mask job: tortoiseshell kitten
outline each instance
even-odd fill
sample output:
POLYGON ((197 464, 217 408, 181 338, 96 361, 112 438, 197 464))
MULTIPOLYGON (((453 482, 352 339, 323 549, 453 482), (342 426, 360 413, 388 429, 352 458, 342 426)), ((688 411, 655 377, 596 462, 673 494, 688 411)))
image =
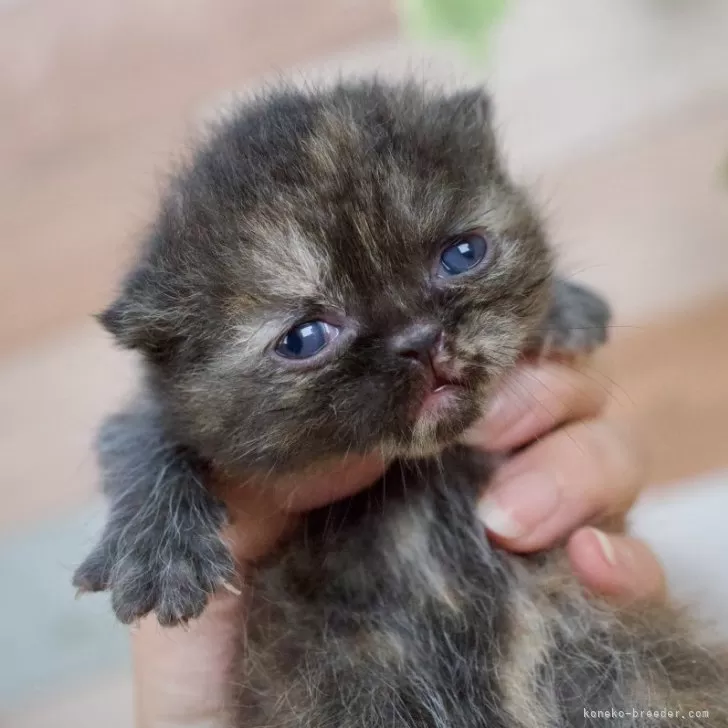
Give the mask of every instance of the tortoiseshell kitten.
POLYGON ((617 608, 587 597, 570 574, 560 551, 525 559, 492 548, 474 514, 476 491, 488 477, 488 459, 454 444, 522 353, 544 341, 565 352, 587 351, 604 341, 607 308, 589 292, 554 278, 552 260, 537 215, 500 166, 485 96, 480 90, 446 95, 413 85, 347 84, 319 92, 278 91, 238 112, 216 131, 174 182, 136 267, 101 321, 120 343, 142 353, 147 377, 138 402, 106 423, 98 442, 111 515, 99 545, 77 571, 74 582, 83 590, 110 590, 116 615, 125 623, 152 611, 167 626, 198 616, 212 591, 233 575, 233 563, 220 535, 226 510, 204 486, 210 472, 223 471, 244 480, 250 473, 290 474, 351 453, 385 452, 393 464, 372 489, 304 517, 297 531, 255 569, 245 646, 231 684, 232 726, 288 728, 562 728, 580 726, 728 726, 728 657, 723 649, 703 644, 679 614, 668 607, 617 608))

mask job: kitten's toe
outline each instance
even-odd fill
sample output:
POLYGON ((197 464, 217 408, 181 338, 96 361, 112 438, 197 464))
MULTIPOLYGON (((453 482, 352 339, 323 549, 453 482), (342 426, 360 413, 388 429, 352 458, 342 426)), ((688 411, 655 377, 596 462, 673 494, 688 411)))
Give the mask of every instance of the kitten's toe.
POLYGON ((234 577, 234 567, 232 558, 222 542, 212 549, 204 538, 199 542, 177 543, 166 548, 157 544, 138 544, 134 551, 125 555, 115 568, 111 578, 112 606, 118 619, 127 625, 150 613, 155 613, 160 624, 164 626, 174 626, 199 617, 213 592, 234 577))
POLYGON ((79 594, 104 591, 109 588, 110 575, 115 558, 114 547, 103 540, 78 567, 74 573, 72 581, 79 594))
POLYGON ((197 548, 192 556, 191 563, 195 571, 196 581, 205 592, 211 594, 221 587, 227 588, 226 586, 235 581, 235 567, 230 553, 226 545, 218 538, 213 538, 197 544, 197 548))
POLYGON ((150 565, 144 561, 129 555, 116 567, 111 587, 111 604, 117 619, 124 624, 131 624, 153 611, 159 599, 158 585, 156 579, 149 569, 150 565))
POLYGON ((158 621, 163 626, 172 626, 183 623, 200 616, 206 605, 212 590, 205 589, 199 582, 192 563, 184 561, 179 561, 170 565, 164 574, 160 584, 160 591, 155 610, 158 621))

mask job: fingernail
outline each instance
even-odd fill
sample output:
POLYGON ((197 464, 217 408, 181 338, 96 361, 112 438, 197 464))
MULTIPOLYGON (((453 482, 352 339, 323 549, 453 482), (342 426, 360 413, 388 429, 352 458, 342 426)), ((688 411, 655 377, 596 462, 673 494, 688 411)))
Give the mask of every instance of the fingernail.
POLYGON ((504 538, 517 540, 532 531, 554 513, 561 499, 561 493, 555 482, 541 474, 524 474, 512 480, 499 484, 481 500, 477 508, 477 515, 489 531, 504 538))
POLYGON ((591 529, 596 539, 603 557, 611 566, 617 566, 617 556, 615 548, 609 537, 602 531, 595 528, 591 529))
POLYGON ((521 524, 514 520, 511 514, 494 503, 489 499, 484 499, 478 504, 477 511, 478 517, 488 530, 505 538, 512 539, 518 538, 523 535, 524 530, 521 524))

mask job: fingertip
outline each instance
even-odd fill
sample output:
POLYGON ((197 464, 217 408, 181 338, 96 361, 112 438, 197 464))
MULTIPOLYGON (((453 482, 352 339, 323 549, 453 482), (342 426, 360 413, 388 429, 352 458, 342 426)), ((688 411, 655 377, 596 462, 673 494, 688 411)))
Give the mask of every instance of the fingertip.
POLYGON ((560 513, 561 499, 560 489, 547 472, 526 472, 504 480, 499 478, 480 501, 477 508, 477 514, 491 536, 511 550, 518 552, 534 551, 547 546, 554 530, 559 528, 557 521, 566 514, 560 513))
POLYGON ((616 562, 616 556, 613 545, 606 534, 593 528, 582 528, 575 532, 568 541, 566 549, 572 568, 584 585, 597 592, 613 591, 615 585, 618 568, 616 562))
POLYGON ((572 567, 577 576, 585 586, 596 593, 623 601, 661 599, 665 592, 665 578, 662 568, 654 555, 645 544, 633 538, 611 534, 590 527, 580 529, 572 535, 567 544, 567 553, 572 567))
POLYGON ((568 537, 578 527, 599 517, 601 522, 608 518, 614 522, 621 520, 619 515, 627 510, 639 490, 638 457, 631 454, 631 447, 617 426, 608 421, 599 419, 578 422, 561 428, 515 455, 500 466, 484 494, 479 513, 488 530, 503 545, 513 551, 524 552, 548 548, 568 537))

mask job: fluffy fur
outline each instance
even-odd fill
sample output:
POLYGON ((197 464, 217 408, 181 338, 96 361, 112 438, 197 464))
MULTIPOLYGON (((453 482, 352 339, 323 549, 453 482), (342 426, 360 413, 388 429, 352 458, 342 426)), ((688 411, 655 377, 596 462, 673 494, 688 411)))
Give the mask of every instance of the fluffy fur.
POLYGON ((290 542, 263 563, 254 578, 242 668, 235 676, 233 726, 370 728, 374 726, 404 728, 571 728, 591 726, 723 728, 728 725, 728 656, 723 649, 697 640, 686 617, 670 607, 641 605, 620 609, 584 594, 560 550, 530 558, 517 557, 491 547, 473 513, 479 484, 487 479, 488 459, 462 449, 451 449, 436 459, 395 464, 372 490, 309 515, 290 542))
POLYGON ((116 615, 126 623, 153 611, 164 625, 199 616, 211 592, 233 575, 233 564, 219 534, 226 510, 203 485, 216 470, 237 477, 290 474, 351 453, 380 451, 393 461, 385 477, 367 492, 304 517, 299 530, 255 571, 251 612, 232 704, 234 726, 447 728, 615 725, 668 725, 643 714, 653 709, 684 710, 683 726, 726 726, 727 658, 718 650, 701 647, 671 610, 619 611, 585 597, 556 553, 527 560, 491 548, 473 514, 475 490, 488 478, 488 459, 452 445, 480 412, 492 389, 523 352, 545 344, 571 354, 589 350, 604 340, 608 315, 605 305, 587 291, 553 278, 551 256, 536 213, 502 170, 488 120, 488 100, 480 90, 448 95, 411 86, 373 83, 343 84, 322 92, 277 91, 226 120, 174 180, 142 253, 117 300, 100 318, 121 344, 141 352, 147 376, 138 400, 104 426, 98 445, 111 512, 102 540, 74 576, 81 590, 110 589, 116 615), (292 326, 318 318, 336 325, 341 335, 312 361, 288 361, 276 354, 276 345, 292 326), (441 278, 436 269, 444 245, 475 229, 489 242, 486 263, 457 278, 441 278), (456 385, 446 406, 432 412, 421 409, 433 387, 431 367, 444 371, 456 385), (434 331, 427 365, 406 354, 434 331), (582 711, 637 710, 639 715, 606 719, 582 711), (709 719, 690 717, 689 710, 709 710, 709 719))

